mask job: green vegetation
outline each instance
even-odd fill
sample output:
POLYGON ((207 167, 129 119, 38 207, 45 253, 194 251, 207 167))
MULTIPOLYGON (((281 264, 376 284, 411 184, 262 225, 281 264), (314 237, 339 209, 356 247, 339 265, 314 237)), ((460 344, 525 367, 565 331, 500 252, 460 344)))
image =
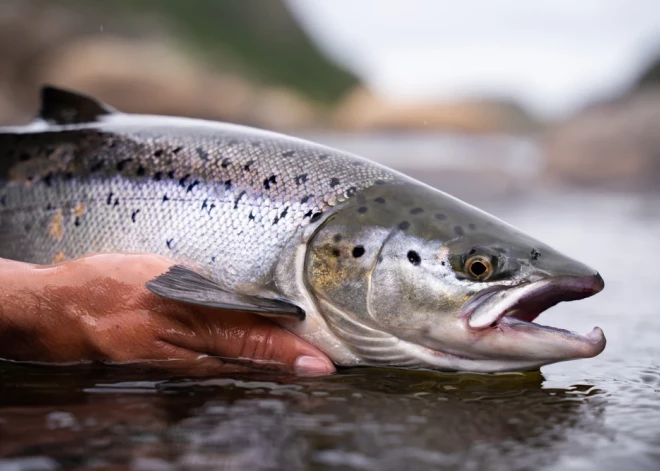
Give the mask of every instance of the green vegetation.
POLYGON ((138 13, 146 13, 174 28, 181 38, 214 65, 224 68, 230 67, 257 81, 281 85, 294 89, 312 99, 323 103, 332 103, 357 83, 356 78, 346 71, 339 68, 322 55, 299 26, 281 0, 117 0, 111 1, 97 0, 96 7, 134 16, 138 13))

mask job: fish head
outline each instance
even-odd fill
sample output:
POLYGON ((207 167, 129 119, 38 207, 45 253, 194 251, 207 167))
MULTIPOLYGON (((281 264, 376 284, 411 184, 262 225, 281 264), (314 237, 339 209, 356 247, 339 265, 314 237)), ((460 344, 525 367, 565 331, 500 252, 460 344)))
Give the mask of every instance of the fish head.
POLYGON ((597 293, 604 288, 603 280, 595 270, 559 252, 490 215, 449 196, 426 187, 404 189, 394 186, 362 195, 362 202, 352 202, 325 222, 311 242, 306 267, 308 283, 331 329, 369 364, 483 372, 518 371, 534 369, 549 363, 596 356, 605 348, 605 337, 599 327, 584 335, 532 322, 544 311, 559 302, 581 299, 597 293))

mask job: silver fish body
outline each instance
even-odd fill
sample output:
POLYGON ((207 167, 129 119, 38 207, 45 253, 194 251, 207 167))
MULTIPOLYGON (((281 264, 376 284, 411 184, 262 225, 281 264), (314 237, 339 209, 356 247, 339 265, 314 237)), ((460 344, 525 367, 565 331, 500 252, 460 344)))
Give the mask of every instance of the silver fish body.
POLYGON ((556 331, 528 333, 533 316, 516 314, 523 308, 540 311, 559 301, 588 296, 602 289, 602 279, 593 271, 494 218, 450 196, 362 158, 299 139, 241 126, 192 119, 99 112, 90 119, 67 119, 66 111, 83 114, 89 99, 80 96, 73 104, 46 104, 62 114, 52 120, 42 109, 42 122, 0 131, 0 257, 42 264, 54 263, 96 252, 147 252, 165 255, 229 291, 247 296, 286 301, 306 313, 305 321, 281 321, 288 328, 324 351, 339 365, 381 365, 479 371, 496 371, 534 368, 550 362, 598 354, 605 346, 599 329, 586 336, 568 333, 558 343, 556 331), (492 326, 512 332, 505 343, 489 330, 492 326), (513 334, 522 339, 522 347, 509 339, 513 334), (477 272, 485 267, 493 272, 486 277, 477 272), (469 262, 476 273, 465 273, 469 262))

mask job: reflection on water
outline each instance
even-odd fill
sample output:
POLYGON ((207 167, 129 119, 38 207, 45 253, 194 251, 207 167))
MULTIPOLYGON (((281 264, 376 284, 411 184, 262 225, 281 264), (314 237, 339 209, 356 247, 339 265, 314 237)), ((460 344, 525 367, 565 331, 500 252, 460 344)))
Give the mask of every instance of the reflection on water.
POLYGON ((655 248, 660 235, 660 200, 653 196, 579 194, 563 192, 503 200, 479 199, 469 194, 462 196, 600 270, 608 286, 601 294, 587 300, 558 306, 541 315, 540 322, 586 332, 597 324, 605 330, 609 343, 604 353, 595 359, 553 365, 538 373, 510 375, 456 375, 376 369, 352 369, 327 378, 301 379, 280 376, 248 375, 195 380, 113 368, 98 370, 87 367, 54 369, 0 363, 0 469, 90 469, 112 466, 147 470, 284 469, 344 469, 579 470, 660 469, 660 299, 657 295, 657 275, 641 268, 658 266, 660 255, 655 248))
POLYGON ((172 379, 145 381, 140 375, 117 372, 62 372, 55 378, 45 371, 13 366, 4 370, 0 453, 5 456, 43 456, 64 467, 94 466, 130 463, 137 467, 170 469, 168 463, 194 469, 240 469, 302 469, 313 468, 400 469, 430 465, 453 469, 480 469, 498 462, 519 468, 552 463, 565 445, 567 431, 574 429, 594 434, 603 428, 604 393, 586 384, 563 389, 541 388, 543 377, 538 373, 506 375, 455 375, 375 369, 354 369, 328 378, 300 379, 258 375, 200 380, 172 379))

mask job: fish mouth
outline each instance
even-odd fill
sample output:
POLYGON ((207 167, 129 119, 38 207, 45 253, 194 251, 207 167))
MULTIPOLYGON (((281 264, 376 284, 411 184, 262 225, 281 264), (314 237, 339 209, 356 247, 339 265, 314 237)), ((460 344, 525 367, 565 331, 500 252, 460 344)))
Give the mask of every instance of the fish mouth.
POLYGON ((534 359, 556 361, 593 357, 602 352, 606 343, 603 331, 597 326, 590 332, 584 335, 564 329, 542 325, 534 322, 541 313, 560 302, 583 299, 598 293, 603 289, 604 283, 599 274, 585 276, 560 276, 523 284, 512 287, 498 286, 485 289, 466 304, 463 311, 469 330, 478 336, 489 336, 482 346, 488 345, 490 352, 501 356, 522 359, 534 359))

